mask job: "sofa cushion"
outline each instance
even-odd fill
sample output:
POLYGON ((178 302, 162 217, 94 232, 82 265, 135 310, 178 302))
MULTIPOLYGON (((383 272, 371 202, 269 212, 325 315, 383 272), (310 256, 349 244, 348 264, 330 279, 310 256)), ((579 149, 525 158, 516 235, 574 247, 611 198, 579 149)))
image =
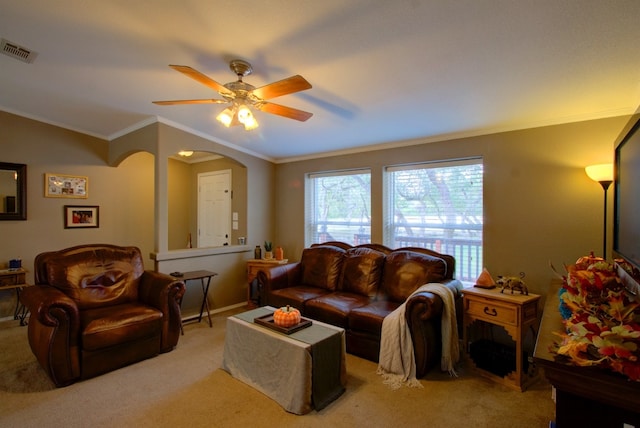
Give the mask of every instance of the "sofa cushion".
POLYGON ((318 246, 304 249, 302 255, 300 263, 302 266, 302 276, 301 281, 302 285, 320 288, 332 291, 336 290, 342 265, 345 250, 332 246, 318 246))
POLYGON ((344 256, 341 280, 339 284, 342 291, 349 292, 368 297, 373 299, 377 293, 382 273, 385 257, 384 253, 368 248, 361 247, 348 249, 344 256))
POLYGON ((82 348, 86 351, 93 351, 106 348, 128 342, 133 342, 160 335, 163 316, 161 311, 148 306, 136 303, 125 304, 88 310, 81 312, 82 348))
POLYGON ((307 286, 294 286, 296 287, 291 287, 274 290, 271 291, 268 298, 268 305, 276 307, 283 307, 289 305, 301 311, 303 311, 306 301, 323 295, 329 293, 329 291, 322 288, 307 286))
POLYGON ((110 248, 95 247, 90 249, 79 249, 60 255, 47 263, 47 282, 63 292, 75 301, 81 310, 90 308, 114 305, 136 301, 138 297, 138 285, 144 270, 142 258, 138 249, 134 247, 125 247, 116 249, 110 248))
POLYGON ((304 309, 304 315, 313 319, 347 329, 347 317, 352 309, 368 304, 370 300, 368 296, 347 292, 341 292, 337 291, 306 301, 304 309))
POLYGON ((439 283, 444 281, 447 267, 445 261, 440 258, 415 252, 399 250, 388 254, 385 259, 382 284, 380 290, 379 296, 383 299, 389 300, 400 303, 404 302, 416 289, 425 284, 433 282, 439 283))
POLYGON ((391 301, 379 300, 364 306, 358 307, 351 310, 348 316, 348 328, 353 331, 364 332, 379 337, 381 334, 382 325, 384 318, 399 307, 400 303, 393 302, 391 301))

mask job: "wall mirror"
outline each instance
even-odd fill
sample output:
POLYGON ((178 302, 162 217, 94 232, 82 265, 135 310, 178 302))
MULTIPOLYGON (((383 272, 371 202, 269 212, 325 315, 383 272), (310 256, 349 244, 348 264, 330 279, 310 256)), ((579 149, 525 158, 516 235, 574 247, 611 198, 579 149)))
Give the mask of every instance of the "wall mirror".
POLYGON ((169 202, 168 213, 168 250, 237 245, 240 237, 246 237, 247 225, 247 171, 245 166, 236 160, 210 152, 200 151, 188 151, 186 155, 173 155, 168 160, 168 198, 169 202), (211 186, 216 186, 224 176, 229 189, 221 193, 228 197, 228 204, 224 206, 224 200, 209 200, 210 207, 222 208, 224 212, 203 211, 204 206, 198 202, 205 188, 211 188, 201 180, 206 179, 211 186), (206 235, 203 231, 208 227, 211 233, 206 235), (204 241, 204 235, 215 240, 204 241))
POLYGON ((12 163, 0 162, 0 220, 26 220, 27 216, 26 211, 26 165, 12 163))

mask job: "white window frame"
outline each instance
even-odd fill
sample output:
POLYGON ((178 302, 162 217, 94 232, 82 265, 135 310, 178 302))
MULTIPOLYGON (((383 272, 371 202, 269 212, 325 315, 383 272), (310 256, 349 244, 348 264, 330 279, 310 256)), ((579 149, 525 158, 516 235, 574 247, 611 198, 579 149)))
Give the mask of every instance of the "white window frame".
POLYGON ((396 231, 397 226, 394 203, 395 184, 394 180, 395 172, 411 170, 448 168, 471 165, 479 165, 483 167, 483 158, 467 158, 467 159, 439 161, 385 167, 384 187, 383 214, 383 244, 391 248, 410 246, 423 247, 454 256, 456 260, 456 277, 466 284, 473 283, 482 270, 483 262, 483 233, 484 215, 482 206, 483 196, 483 169, 481 175, 479 202, 481 214, 478 225, 470 225, 465 228, 465 223, 455 223, 438 227, 437 220, 440 216, 435 212, 430 215, 426 215, 427 219, 423 219, 414 226, 407 227, 414 233, 417 227, 419 237, 410 236, 405 241, 397 240, 396 231), (465 231, 472 236, 471 241, 476 241, 479 237, 479 242, 470 243, 459 237, 464 233, 459 231, 465 231), (454 233, 455 237, 446 237, 447 231, 454 233), (432 232, 434 236, 427 236, 432 232), (463 227, 451 227, 459 225, 463 227))
MULTIPOLYGON (((358 222, 354 225, 330 225, 328 226, 348 228, 357 227, 359 231, 365 231, 364 235, 368 235, 370 240, 371 230, 371 169, 351 169, 346 170, 326 172, 308 173, 305 182, 305 247, 308 247, 320 240, 316 239, 318 227, 317 218, 318 203, 316 199, 319 195, 316 194, 316 180, 328 177, 349 176, 367 174, 369 177, 368 206, 369 223, 365 225, 362 221, 358 222)), ((334 239, 354 245, 361 244, 356 239, 357 231, 353 230, 348 232, 349 237, 353 239, 348 239, 343 236, 333 236, 334 239)), ((350 223, 350 219, 344 219, 345 223, 350 223)), ((325 242, 329 239, 325 239, 321 242, 325 242)))

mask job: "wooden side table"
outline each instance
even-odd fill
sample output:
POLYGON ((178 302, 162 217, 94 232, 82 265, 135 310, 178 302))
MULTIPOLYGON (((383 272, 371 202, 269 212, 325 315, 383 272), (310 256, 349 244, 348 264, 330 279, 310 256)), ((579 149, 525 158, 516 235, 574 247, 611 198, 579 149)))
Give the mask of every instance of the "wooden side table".
MULTIPOLYGON (((184 281, 186 285, 189 280, 200 280, 203 294, 200 310, 197 320, 201 322, 205 308, 208 319, 209 325, 212 328, 212 322, 210 314, 210 310, 207 297, 211 279, 212 277, 218 274, 215 272, 204 270, 199 270, 197 271, 191 271, 182 273, 182 276, 174 276, 174 278, 184 281)), ((184 335, 184 331, 181 324, 181 331, 184 335)), ((187 320, 183 318, 183 323, 187 320)))
POLYGON ((248 284, 247 293, 247 303, 250 309, 260 306, 259 293, 257 287, 253 287, 257 290, 252 294, 252 283, 256 277, 259 270, 268 267, 287 264, 289 259, 278 260, 274 259, 251 259, 247 261, 247 280, 248 284))
MULTIPOLYGON (((502 354, 505 358, 510 356, 515 358, 514 370, 506 369, 507 373, 503 376, 494 372, 473 360, 480 373, 504 385, 517 390, 522 391, 537 380, 537 375, 524 370, 524 357, 523 342, 528 331, 533 332, 533 344, 537 338, 538 304, 540 296, 535 294, 523 295, 518 292, 513 294, 506 290, 502 294, 500 288, 489 289, 475 288, 465 288, 463 292, 464 305, 463 338, 466 349, 470 351, 476 338, 469 338, 469 329, 474 322, 485 323, 502 327, 515 343, 515 349, 506 348, 507 351, 515 351, 502 354)), ((487 361, 496 361, 492 356, 487 356, 487 361)), ((505 349, 496 344, 495 349, 505 349)), ((488 343, 492 343, 489 339, 488 343)))
POLYGON ((26 284, 25 277, 26 271, 23 268, 17 269, 0 270, 0 290, 7 290, 14 289, 16 292, 16 305, 14 311, 14 320, 20 320, 20 325, 24 326, 27 313, 26 308, 20 303, 20 293, 23 287, 29 286, 26 284))

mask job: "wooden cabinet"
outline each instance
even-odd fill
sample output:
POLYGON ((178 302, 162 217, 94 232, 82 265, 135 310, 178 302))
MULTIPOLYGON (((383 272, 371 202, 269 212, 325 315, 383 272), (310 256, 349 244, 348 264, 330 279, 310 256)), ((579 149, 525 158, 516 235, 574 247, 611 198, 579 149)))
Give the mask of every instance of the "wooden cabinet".
POLYGON ((554 343, 560 341, 560 337, 556 334, 564 331, 564 325, 558 309, 559 305, 558 292, 563 282, 553 280, 547 295, 538 339, 535 348, 534 360, 544 371, 545 376, 555 388, 556 414, 556 426, 560 428, 594 427, 605 428, 640 427, 640 382, 634 382, 619 374, 596 367, 578 367, 556 360, 556 355, 550 351, 554 343))
POLYGON ((288 259, 279 260, 273 259, 251 259, 247 261, 247 280, 248 284, 247 295, 247 303, 250 308, 255 308, 260 306, 260 297, 259 295, 260 291, 258 287, 257 281, 255 282, 258 271, 262 269, 279 265, 283 265, 288 263, 288 259))
POLYGON ((535 372, 529 360, 533 352, 527 354, 524 350, 525 337, 529 332, 533 335, 531 343, 535 343, 538 319, 538 302, 541 296, 533 294, 525 295, 517 293, 513 294, 509 291, 502 292, 498 289, 467 288, 463 292, 464 311, 463 338, 469 356, 480 373, 502 384, 520 391, 524 390, 537 379, 535 372), (506 345, 494 340, 495 336, 491 330, 492 326, 499 326, 505 331, 513 342, 513 346, 506 345), (480 328, 471 330, 477 323, 480 328))

